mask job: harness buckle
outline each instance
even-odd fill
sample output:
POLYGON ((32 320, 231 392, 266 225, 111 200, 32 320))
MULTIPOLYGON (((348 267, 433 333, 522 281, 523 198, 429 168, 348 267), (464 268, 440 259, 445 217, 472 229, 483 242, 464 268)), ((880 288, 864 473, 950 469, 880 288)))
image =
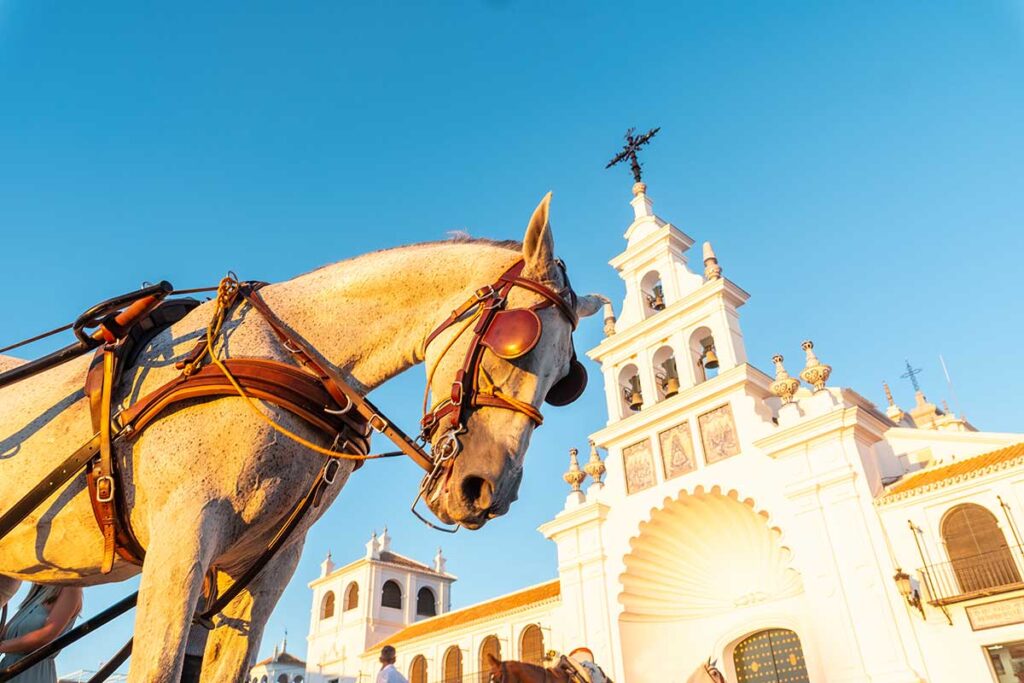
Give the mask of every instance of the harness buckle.
POLYGON ((96 501, 102 503, 109 503, 113 501, 115 484, 112 476, 107 475, 96 478, 96 501))
POLYGON ((370 427, 379 433, 382 433, 389 425, 388 421, 375 412, 371 416, 368 421, 370 427))
MULTIPOLYGON (((340 468, 340 466, 337 460, 330 460, 325 467, 323 479, 325 484, 329 486, 334 484, 338 472, 340 468)), ((348 446, 348 442, 346 439, 344 446, 348 446)))
POLYGON ((498 291, 492 285, 488 284, 476 290, 475 295, 477 302, 481 302, 487 299, 494 297, 498 291))
POLYGON ((451 404, 457 406, 461 405, 464 391, 462 383, 457 381, 452 384, 451 404))

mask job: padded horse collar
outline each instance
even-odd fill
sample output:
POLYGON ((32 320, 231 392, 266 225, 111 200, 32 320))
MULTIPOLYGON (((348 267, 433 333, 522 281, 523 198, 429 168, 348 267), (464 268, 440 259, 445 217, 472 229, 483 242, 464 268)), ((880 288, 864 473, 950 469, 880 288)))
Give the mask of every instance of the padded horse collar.
MULTIPOLYGON (((451 459, 462 449, 458 436, 464 432, 467 420, 474 410, 483 407, 507 409, 524 414, 538 426, 544 421, 540 411, 532 405, 505 394, 496 388, 486 392, 480 388, 481 362, 485 348, 506 361, 522 357, 536 346, 542 334, 543 326, 537 312, 553 306, 568 320, 574 331, 579 321, 574 306, 576 299, 562 263, 558 262, 567 284, 565 291, 568 297, 541 282, 521 276, 526 262, 519 260, 506 270, 495 283, 478 289, 425 339, 424 350, 442 333, 470 314, 478 316, 463 362, 452 383, 450 396, 425 413, 421 421, 422 432, 419 438, 425 443, 431 441, 447 419, 447 427, 441 440, 434 448, 435 466, 451 459), (516 286, 542 296, 542 301, 526 308, 507 309, 509 293, 516 286)), ((586 372, 573 349, 569 373, 553 386, 546 397, 547 402, 556 406, 566 405, 576 400, 586 387, 586 372)))

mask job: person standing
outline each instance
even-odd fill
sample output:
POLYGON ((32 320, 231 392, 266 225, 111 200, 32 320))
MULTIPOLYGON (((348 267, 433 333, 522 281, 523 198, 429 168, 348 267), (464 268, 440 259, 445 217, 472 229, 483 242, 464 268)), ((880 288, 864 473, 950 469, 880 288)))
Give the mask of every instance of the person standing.
MULTIPOLYGON (((0 637, 0 670, 12 665, 29 653, 53 641, 72 624, 82 607, 82 589, 78 587, 62 586, 50 586, 34 584, 26 597, 0 637)), ((55 653, 12 679, 9 683, 57 683, 55 653)))
POLYGON ((386 645, 381 649, 380 660, 382 666, 376 678, 376 683, 408 683, 407 679, 395 668, 394 664, 396 660, 396 651, 394 647, 390 645, 386 645))

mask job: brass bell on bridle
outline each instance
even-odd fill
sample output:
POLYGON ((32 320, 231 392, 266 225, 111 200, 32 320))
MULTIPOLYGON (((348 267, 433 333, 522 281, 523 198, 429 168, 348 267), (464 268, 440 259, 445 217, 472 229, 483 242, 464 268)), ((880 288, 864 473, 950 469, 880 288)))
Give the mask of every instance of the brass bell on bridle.
POLYGON ((658 284, 653 287, 653 294, 649 298, 649 304, 652 309, 656 311, 664 310, 665 304, 662 285, 658 284))
POLYGON ((709 344, 705 346, 703 360, 703 366, 707 369, 717 369, 719 366, 719 360, 715 352, 713 344, 709 344))
POLYGON ((663 376, 659 378, 666 398, 669 398, 679 393, 680 385, 676 364, 674 357, 670 357, 660 365, 664 372, 663 376))
POLYGON ((639 377, 634 375, 629 378, 629 387, 623 387, 624 395, 628 403, 630 409, 634 411, 639 411, 643 404, 643 399, 640 387, 639 377))

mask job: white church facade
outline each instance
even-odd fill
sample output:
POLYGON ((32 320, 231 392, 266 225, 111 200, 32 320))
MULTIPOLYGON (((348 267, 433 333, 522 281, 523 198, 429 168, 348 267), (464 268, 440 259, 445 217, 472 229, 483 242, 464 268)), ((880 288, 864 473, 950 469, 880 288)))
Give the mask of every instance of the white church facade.
POLYGON ((399 669, 414 683, 487 682, 480 663, 486 654, 539 662, 546 651, 587 647, 617 683, 684 682, 699 663, 712 658, 730 682, 1014 683, 1024 680, 1024 558, 1018 521, 1024 518, 1024 434, 984 432, 917 395, 917 404, 907 412, 892 403, 882 409, 851 389, 829 386, 827 351, 793 338, 799 357, 776 357, 770 375, 748 363, 738 313, 749 295, 728 278, 706 242, 697 273, 688 264, 693 239, 655 215, 643 182, 635 185, 632 220, 625 234, 626 249, 610 261, 625 283, 626 295, 617 319, 606 309, 605 339, 588 354, 602 369, 608 418, 581 459, 574 451, 566 479, 571 489, 563 509, 539 530, 558 547, 550 581, 459 610, 450 610, 452 582, 441 553, 428 565, 396 554, 387 535, 372 538, 363 557, 338 568, 328 559, 314 582, 305 680, 311 683, 372 682, 381 645, 396 644, 399 669))

